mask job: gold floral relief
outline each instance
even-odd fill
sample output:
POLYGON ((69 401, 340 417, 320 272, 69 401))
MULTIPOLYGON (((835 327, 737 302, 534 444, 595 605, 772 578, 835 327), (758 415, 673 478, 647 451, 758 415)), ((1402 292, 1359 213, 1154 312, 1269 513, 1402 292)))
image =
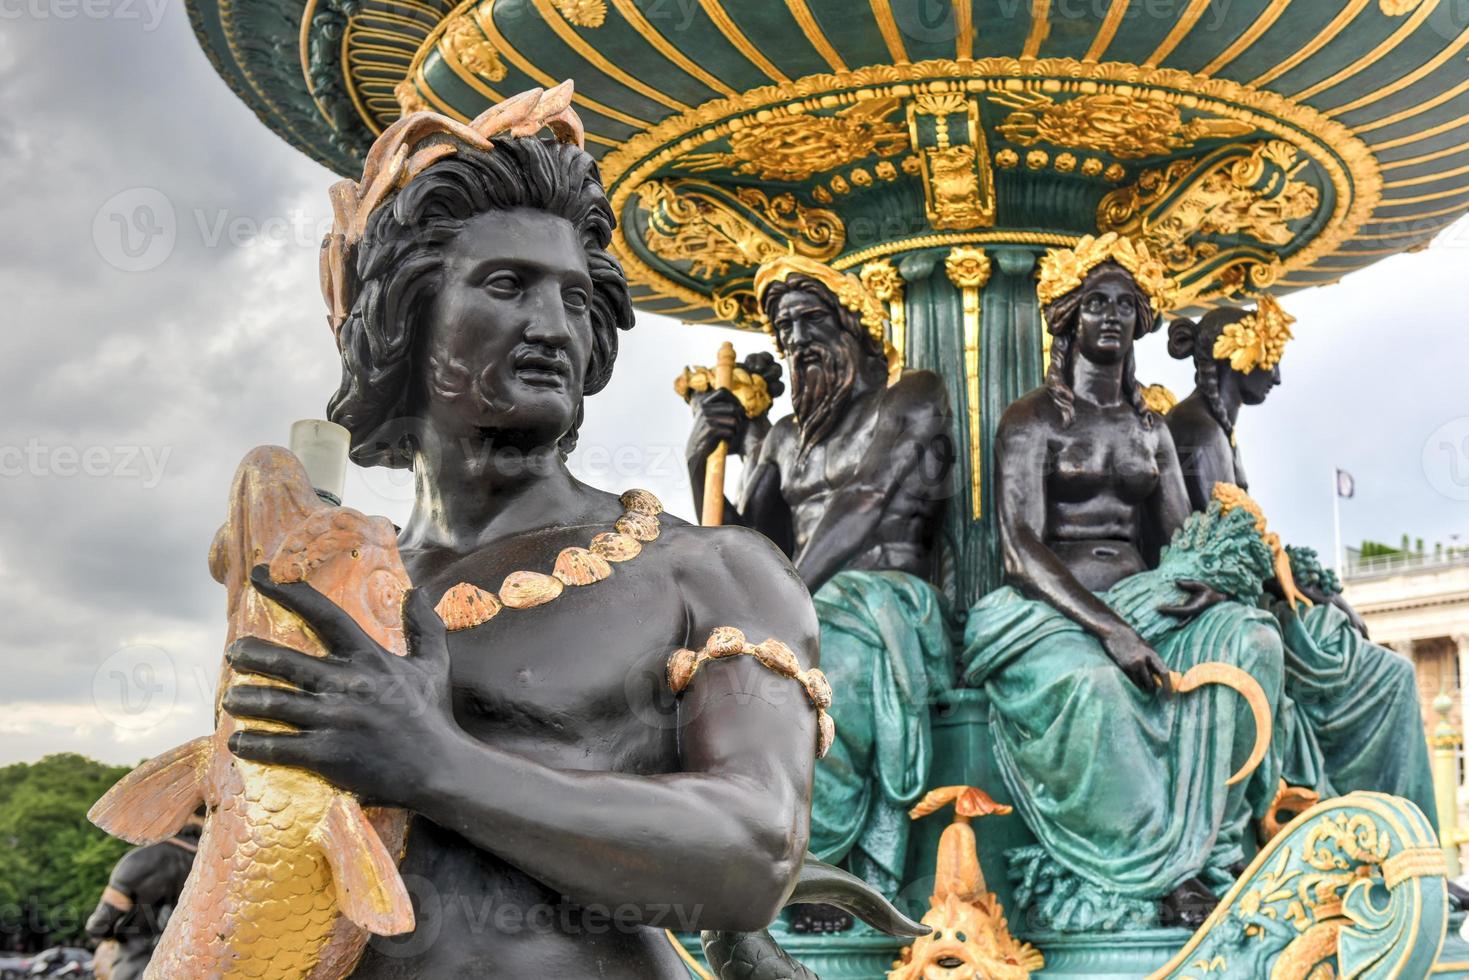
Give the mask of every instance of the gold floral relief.
POLYGON ((494 81, 503 80, 507 73, 498 52, 481 31, 472 18, 460 16, 452 19, 445 29, 440 41, 442 55, 456 62, 468 71, 494 81))
POLYGON ((996 129, 1004 138, 1025 148, 1040 143, 1107 153, 1119 159, 1142 159, 1187 149, 1204 139, 1229 139, 1247 136, 1256 128, 1245 121, 1223 118, 1198 117, 1185 123, 1180 108, 1176 104, 1140 95, 1113 93, 1086 94, 1060 102, 1043 92, 1023 91, 990 94, 989 101, 1014 110, 996 129))
POLYGON ((553 5, 566 20, 577 27, 596 28, 604 24, 607 12, 606 0, 553 0, 553 5))
POLYGON ((907 129, 900 123, 886 119, 901 106, 898 98, 863 100, 833 115, 797 114, 761 120, 731 132, 729 152, 687 153, 675 162, 694 172, 721 170, 773 180, 803 181, 817 173, 826 172, 872 156, 893 156, 908 149, 907 129))

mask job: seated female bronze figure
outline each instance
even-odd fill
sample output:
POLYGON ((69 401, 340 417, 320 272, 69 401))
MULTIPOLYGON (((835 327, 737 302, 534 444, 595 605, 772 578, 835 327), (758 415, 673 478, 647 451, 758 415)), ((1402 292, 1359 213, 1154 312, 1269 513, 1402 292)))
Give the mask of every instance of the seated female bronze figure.
POLYGON ((294 688, 233 686, 223 705, 233 716, 286 723, 285 732, 237 732, 230 745, 239 758, 305 768, 370 802, 413 814, 400 870, 414 897, 416 931, 396 940, 373 939, 353 978, 680 978, 687 975, 662 929, 762 930, 794 892, 807 844, 812 764, 828 741, 812 604, 791 564, 763 536, 743 528, 695 528, 664 513, 649 493, 609 494, 577 481, 566 468, 587 397, 608 384, 621 331, 634 325, 625 279, 607 248, 614 219, 570 104, 569 84, 513 98, 466 125, 424 112, 390 126, 369 153, 363 179, 333 188, 338 222, 324 249, 324 286, 342 359, 342 380, 328 413, 349 430, 358 463, 413 468, 417 501, 398 542, 415 588, 405 602, 408 657, 392 656, 306 583, 276 584, 257 567, 254 588, 308 620, 331 654, 321 660, 257 639, 241 639, 229 653, 234 669, 286 681, 294 688))
MULTIPOLYGON (((1437 815, 1414 666, 1410 660, 1368 640, 1362 620, 1342 598, 1337 577, 1322 569, 1310 549, 1290 549, 1298 583, 1315 605, 1302 611, 1289 601, 1270 604, 1280 623, 1286 647, 1286 691, 1277 738, 1287 784, 1308 789, 1322 798, 1362 789, 1410 798, 1436 824, 1437 815)), ((1167 414, 1167 423, 1182 459, 1190 500, 1195 509, 1206 508, 1215 482, 1248 486, 1234 429, 1242 407, 1260 405, 1281 381, 1280 363, 1294 321, 1269 294, 1261 294, 1256 310, 1221 306, 1196 320, 1176 319, 1169 326, 1169 351, 1174 357, 1194 362, 1196 388, 1167 414)))
MULTIPOLYGON (((1012 403, 999 423, 994 467, 1007 585, 985 597, 970 612, 966 633, 965 681, 989 694, 995 754, 1018 809, 1043 847, 1043 859, 1097 892, 1100 903, 1133 908, 1130 924, 1199 924, 1214 903, 1213 894, 1243 857, 1246 824, 1274 794, 1277 776, 1271 759, 1238 785, 1224 785, 1250 745, 1254 724, 1241 703, 1223 690, 1181 698, 1169 694, 1169 674, 1205 661, 1224 661, 1251 674, 1273 704, 1280 694, 1281 643, 1273 619, 1191 578, 1170 579, 1170 567, 1158 568, 1160 550, 1185 523, 1191 508, 1168 426, 1146 407, 1135 375, 1134 340, 1155 329, 1172 287, 1161 266, 1128 240, 1110 234, 1046 256, 1039 291, 1053 347, 1045 384, 1012 403)), ((1269 571, 1268 556, 1251 566, 1269 571)))

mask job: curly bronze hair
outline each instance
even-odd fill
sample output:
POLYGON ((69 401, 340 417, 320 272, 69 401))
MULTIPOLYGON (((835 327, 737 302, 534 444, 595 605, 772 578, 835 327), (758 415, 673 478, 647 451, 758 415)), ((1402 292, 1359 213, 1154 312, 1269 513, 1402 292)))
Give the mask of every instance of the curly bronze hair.
MULTIPOLYGON (((1099 264, 1088 272, 1081 286, 1057 298, 1043 308, 1044 322, 1052 337, 1049 367, 1044 384, 1065 425, 1069 427, 1075 416, 1073 381, 1076 331, 1082 298, 1087 290, 1106 278, 1119 278, 1126 282, 1133 294, 1136 319, 1133 342, 1158 328, 1162 319, 1152 312, 1149 296, 1138 286, 1130 273, 1115 262, 1108 261, 1099 264)), ((1123 367, 1122 393, 1148 428, 1159 417, 1145 405, 1141 386, 1136 379, 1135 351, 1129 348, 1123 367)))
MULTIPOLYGON (((328 404, 328 417, 351 431, 351 459, 364 466, 411 467, 415 443, 409 402, 418 320, 436 293, 442 266, 439 252, 471 218, 489 212, 528 207, 567 219, 580 235, 593 285, 590 313, 594 341, 582 392, 595 395, 609 382, 618 349, 618 332, 633 326, 633 312, 623 270, 608 248, 615 221, 593 158, 572 144, 534 138, 495 138, 489 151, 466 147, 432 164, 372 213, 356 251, 351 308, 339 331, 342 382, 328 404)), ((560 442, 562 453, 570 453, 576 441, 576 426, 560 442)))

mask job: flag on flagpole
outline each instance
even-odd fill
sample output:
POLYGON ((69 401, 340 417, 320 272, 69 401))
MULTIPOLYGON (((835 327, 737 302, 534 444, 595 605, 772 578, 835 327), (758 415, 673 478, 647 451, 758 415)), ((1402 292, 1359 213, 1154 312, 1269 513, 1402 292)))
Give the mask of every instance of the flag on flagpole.
POLYGON ((1355 496, 1355 481, 1351 474, 1337 467, 1335 474, 1336 493, 1338 497, 1350 499, 1355 496))

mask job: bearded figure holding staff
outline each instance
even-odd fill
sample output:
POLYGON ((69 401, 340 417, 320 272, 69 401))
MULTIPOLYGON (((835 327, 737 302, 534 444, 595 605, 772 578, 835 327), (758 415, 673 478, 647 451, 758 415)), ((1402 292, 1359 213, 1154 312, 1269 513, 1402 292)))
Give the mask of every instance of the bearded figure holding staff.
MULTIPOLYGON (((696 419, 687 450, 691 483, 702 510, 707 460, 722 444, 744 460, 741 490, 723 506, 723 521, 757 529, 782 547, 816 601, 824 669, 844 694, 833 709, 838 736, 828 759, 815 772, 811 850, 824 860, 845 861, 851 870, 890 894, 903 883, 909 809, 927 787, 931 748, 928 708, 936 693, 953 686, 955 669, 942 600, 933 585, 935 542, 949 488, 952 450, 946 394, 938 374, 902 369, 884 342, 884 307, 859 279, 794 254, 764 263, 755 277, 756 294, 779 352, 788 365, 794 414, 770 423, 768 397, 755 413, 735 393, 716 387, 690 396, 696 419)), ((802 909, 791 923, 798 932, 848 929, 851 918, 834 910, 802 909)), ((745 362, 750 377, 772 373, 755 354, 745 362)))

